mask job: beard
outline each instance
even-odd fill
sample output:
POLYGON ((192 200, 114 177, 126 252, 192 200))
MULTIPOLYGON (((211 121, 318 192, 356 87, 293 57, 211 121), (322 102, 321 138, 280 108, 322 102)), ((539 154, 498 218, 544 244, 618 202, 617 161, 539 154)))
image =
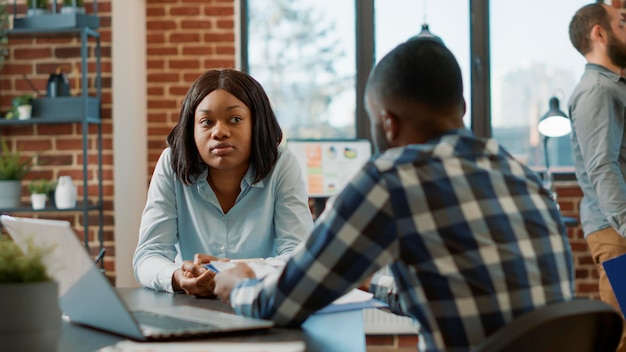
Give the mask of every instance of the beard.
POLYGON ((626 44, 619 41, 613 33, 609 32, 608 41, 608 46, 607 53, 609 60, 610 58, 611 63, 621 68, 626 68, 626 44))

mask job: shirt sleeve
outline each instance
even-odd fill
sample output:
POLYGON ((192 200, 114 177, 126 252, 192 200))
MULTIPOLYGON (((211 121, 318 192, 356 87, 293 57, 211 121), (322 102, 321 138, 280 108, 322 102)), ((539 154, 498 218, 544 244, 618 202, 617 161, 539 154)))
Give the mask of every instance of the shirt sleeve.
POLYGON ((397 288, 394 277, 389 271, 389 267, 387 265, 374 274, 374 275, 370 283, 369 291, 373 294, 375 298, 387 304, 390 311, 396 314, 403 315, 407 315, 402 308, 400 302, 397 288))
POLYGON ((278 258, 286 262, 293 251, 311 232, 313 228, 313 221, 311 212, 308 206, 308 197, 305 182, 299 166, 295 157, 288 149, 284 148, 281 152, 281 157, 275 168, 277 175, 277 189, 275 201, 274 224, 276 236, 274 245, 276 254, 278 258))
POLYGON ((178 243, 176 201, 173 173, 170 166, 170 153, 168 149, 163 152, 156 165, 149 187, 146 204, 142 216, 138 244, 133 257, 133 266, 135 277, 141 285, 157 290, 173 292, 172 281, 172 275, 181 265, 174 263, 177 253, 176 244, 178 243))
POLYGON ((392 261, 398 254, 398 241, 388 191, 384 186, 379 173, 373 164, 367 164, 344 189, 336 198, 330 200, 324 212, 318 220, 312 234, 288 261, 284 269, 261 280, 251 279, 240 282, 231 293, 231 305, 238 314, 273 320, 277 325, 291 326, 301 324, 310 314, 322 308, 361 283, 378 269, 392 261))
POLYGON ((626 208, 623 203, 626 198, 626 183, 619 164, 619 157, 623 140, 624 130, 624 104, 618 97, 614 96, 610 90, 594 86, 580 97, 572 112, 572 121, 579 143, 585 169, 598 197, 600 208, 613 228, 626 237, 626 208))

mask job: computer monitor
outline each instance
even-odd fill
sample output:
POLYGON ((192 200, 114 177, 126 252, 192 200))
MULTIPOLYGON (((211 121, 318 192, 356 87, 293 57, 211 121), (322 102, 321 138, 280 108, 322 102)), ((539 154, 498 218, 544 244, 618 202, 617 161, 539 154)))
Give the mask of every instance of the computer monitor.
POLYGON ((337 140, 320 140, 288 139, 286 145, 296 156, 306 181, 308 195, 313 198, 326 198, 338 193, 352 178, 371 157, 371 144, 367 139, 337 140))

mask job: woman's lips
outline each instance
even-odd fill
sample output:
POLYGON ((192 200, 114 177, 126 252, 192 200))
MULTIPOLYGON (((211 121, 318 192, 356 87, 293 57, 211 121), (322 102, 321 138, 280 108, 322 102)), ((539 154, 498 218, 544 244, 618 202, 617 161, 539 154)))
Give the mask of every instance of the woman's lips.
POLYGON ((220 146, 212 147, 211 152, 214 155, 221 156, 229 154, 233 151, 234 151, 234 147, 232 146, 226 145, 222 145, 220 146))

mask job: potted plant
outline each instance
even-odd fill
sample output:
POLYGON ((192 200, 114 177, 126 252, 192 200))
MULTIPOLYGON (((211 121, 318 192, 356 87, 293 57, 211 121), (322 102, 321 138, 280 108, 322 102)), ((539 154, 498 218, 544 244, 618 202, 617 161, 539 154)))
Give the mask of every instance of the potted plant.
POLYGON ((45 257, 50 254, 52 248, 46 248, 36 247, 32 242, 26 244, 27 248, 22 248, 7 236, 0 234, 0 290, 2 297, 0 304, 0 341, 3 341, 3 349, 10 351, 44 351, 55 350, 61 325, 61 313, 58 302, 58 283, 51 278, 47 272, 45 263, 45 257))
POLYGON ((47 14, 49 13, 48 4, 48 0, 27 0, 28 5, 27 16, 33 16, 47 14))
POLYGON ((46 208, 46 203, 47 197, 50 191, 54 189, 51 182, 45 179, 36 179, 38 180, 33 180, 29 183, 28 187, 31 197, 31 205, 34 210, 40 210, 46 208))
POLYGON ((14 208, 19 207, 22 190, 21 181, 24 177, 31 169, 34 156, 28 157, 23 157, 20 150, 14 151, 10 150, 5 139, 2 139, 0 146, 0 208, 14 208))
POLYGON ((26 93, 12 99, 12 109, 7 113, 6 118, 11 119, 16 116, 21 120, 30 118, 32 113, 32 101, 34 98, 33 94, 26 93))
POLYGON ((79 13, 84 14, 85 12, 84 1, 82 0, 63 0, 63 6, 61 9, 61 13, 69 13, 67 14, 79 13))

